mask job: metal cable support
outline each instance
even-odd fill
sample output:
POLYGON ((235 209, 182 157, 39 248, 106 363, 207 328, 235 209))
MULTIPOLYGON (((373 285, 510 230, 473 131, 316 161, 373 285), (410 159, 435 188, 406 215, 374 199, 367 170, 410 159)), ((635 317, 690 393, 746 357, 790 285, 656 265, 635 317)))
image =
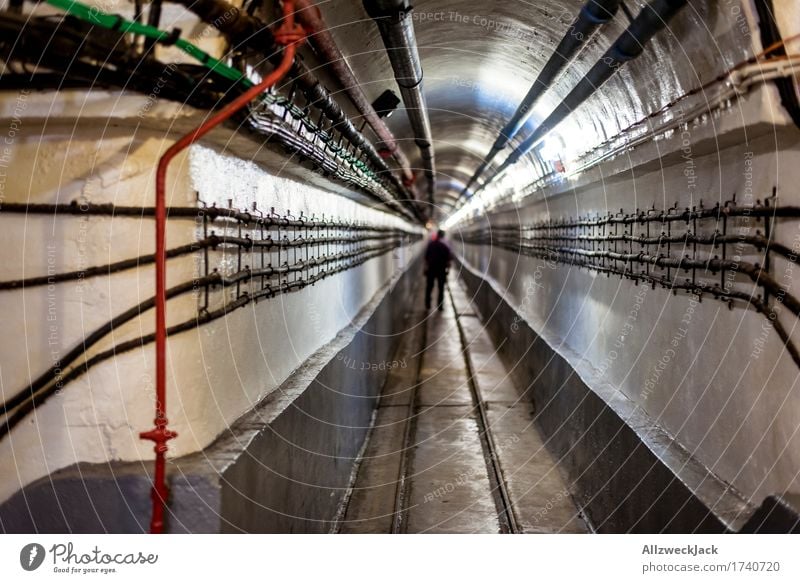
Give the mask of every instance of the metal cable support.
POLYGON ((395 212, 411 220, 417 220, 416 206, 411 205, 411 210, 407 209, 412 199, 408 197, 398 196, 394 177, 387 168, 374 171, 374 158, 378 156, 371 144, 365 143, 357 147, 335 129, 322 129, 326 121, 324 114, 314 116, 309 109, 302 109, 279 96, 268 96, 262 104, 251 109, 248 121, 249 128, 259 136, 269 135, 277 137, 291 152, 313 163, 325 177, 333 177, 360 188, 371 198, 380 202, 395 212), (363 154, 364 150, 371 152, 374 156, 363 154))
MULTIPOLYGON (((62 375, 57 376, 57 382, 46 383, 40 388, 27 390, 17 395, 17 406, 6 409, 5 403, 3 409, 7 416, 4 423, 0 424, 0 439, 8 433, 29 414, 59 391, 68 383, 78 378, 99 363, 129 351, 153 343, 156 335, 153 333, 120 343, 107 350, 103 351, 80 363, 62 375)), ((325 278, 358 266, 369 260, 380 256, 397 247, 391 246, 385 249, 364 255, 347 265, 342 265, 320 273, 300 282, 285 282, 252 295, 245 294, 217 309, 201 312, 196 317, 168 328, 167 337, 193 329, 228 315, 232 311, 264 298, 270 298, 282 294, 300 290, 325 278)))
MULTIPOLYGON (((354 231, 369 231, 384 232, 392 229, 353 221, 340 221, 332 219, 300 217, 295 218, 290 214, 278 216, 272 208, 267 215, 257 209, 250 211, 212 206, 167 207, 166 211, 169 219, 216 220, 230 220, 239 221, 246 225, 292 227, 314 227, 337 226, 354 231)), ((115 205, 111 203, 94 203, 73 201, 68 203, 49 204, 45 203, 23 203, 5 202, 0 205, 0 217, 5 213, 24 214, 101 216, 139 218, 153 218, 155 214, 154 207, 115 205)))
MULTIPOLYGON (((213 233, 195 242, 167 250, 167 257, 171 258, 189 255, 207 248, 215 251, 219 249, 241 247, 245 249, 262 248, 272 250, 306 246, 310 244, 353 243, 378 240, 385 241, 408 234, 398 229, 377 234, 348 237, 325 237, 314 240, 276 241, 268 237, 263 240, 255 240, 248 237, 240 238, 213 233)), ((155 254, 148 254, 99 266, 94 266, 83 269, 15 280, 0 281, 0 291, 35 287, 70 281, 81 281, 89 278, 117 273, 151 264, 155 261, 155 254)))
MULTIPOLYGON (((248 304, 305 288, 325 278, 358 266, 373 258, 379 257, 419 238, 420 234, 389 227, 322 218, 275 214, 273 210, 267 215, 243 212, 234 209, 175 207, 169 210, 172 219, 195 219, 202 235, 198 241, 167 251, 168 258, 200 253, 203 259, 200 271, 194 279, 174 286, 166 291, 168 300, 193 292, 199 303, 196 317, 168 328, 168 335, 180 333, 225 316, 228 312, 248 304), (232 273, 223 273, 212 267, 219 262, 221 253, 237 267, 232 273), (236 289, 232 300, 213 294, 227 289, 236 289), (220 232, 208 231, 211 224, 216 224, 220 232)), ((0 414, 6 417, 0 424, 0 438, 51 396, 95 365, 118 354, 153 342, 156 335, 152 334, 120 343, 87 359, 85 353, 106 338, 116 329, 153 308, 155 299, 151 297, 124 311, 89 334, 28 386, 0 405, 0 414)), ((73 281, 135 268, 154 262, 154 254, 85 269, 20 280, 0 282, 0 289, 11 290, 34 286, 73 281)), ((82 214, 139 218, 153 216, 153 208, 117 207, 110 205, 13 205, 3 205, 1 212, 32 212, 50 214, 65 211, 69 216, 82 214)))
POLYGON ((800 255, 800 230, 791 245, 774 241, 778 219, 800 219, 800 208, 763 205, 739 206, 733 200, 710 208, 703 207, 638 210, 603 216, 549 220, 531 225, 506 224, 468 227, 458 234, 466 244, 489 245, 557 264, 573 266, 624 278, 673 291, 683 290, 701 299, 705 296, 724 302, 732 309, 734 302, 741 302, 752 307, 769 319, 796 365, 800 368, 800 353, 778 317, 783 307, 800 319, 800 300, 789 291, 791 276, 800 255), (773 255, 786 263, 780 273, 776 272, 773 255))

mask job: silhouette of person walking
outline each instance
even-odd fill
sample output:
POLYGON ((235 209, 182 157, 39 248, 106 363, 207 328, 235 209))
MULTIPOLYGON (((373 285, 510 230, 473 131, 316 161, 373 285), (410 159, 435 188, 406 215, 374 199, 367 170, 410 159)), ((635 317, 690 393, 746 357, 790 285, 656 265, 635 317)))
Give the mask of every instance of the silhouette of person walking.
POLYGON ((445 234, 444 230, 439 230, 435 238, 431 240, 428 244, 425 255, 426 295, 425 294, 426 309, 430 309, 431 305, 431 296, 435 282, 438 286, 438 308, 441 312, 444 308, 444 290, 447 276, 452 258, 452 253, 450 248, 444 240, 445 234))

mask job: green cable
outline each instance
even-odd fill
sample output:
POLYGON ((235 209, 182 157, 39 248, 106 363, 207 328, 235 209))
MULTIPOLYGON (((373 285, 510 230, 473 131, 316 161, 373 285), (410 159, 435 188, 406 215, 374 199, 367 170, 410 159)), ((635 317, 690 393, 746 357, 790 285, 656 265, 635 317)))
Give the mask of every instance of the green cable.
POLYGON ((175 39, 173 34, 148 25, 127 20, 118 15, 108 14, 94 7, 83 4, 74 0, 45 0, 49 4, 63 10, 79 19, 102 28, 145 36, 161 43, 173 44, 182 51, 217 73, 230 80, 240 82, 249 87, 253 85, 242 72, 225 64, 184 39, 175 39))

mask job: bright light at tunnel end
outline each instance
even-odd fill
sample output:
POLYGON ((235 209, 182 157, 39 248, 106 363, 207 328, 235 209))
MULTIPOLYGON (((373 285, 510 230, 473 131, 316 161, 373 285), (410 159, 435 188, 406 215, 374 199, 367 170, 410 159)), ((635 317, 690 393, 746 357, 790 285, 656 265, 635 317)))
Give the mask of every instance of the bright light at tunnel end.
POLYGON ((527 164, 518 164, 497 175, 485 189, 480 189, 443 221, 442 228, 448 230, 488 212, 501 202, 518 202, 525 198, 536 189, 530 188, 542 179, 557 182, 574 179, 582 173, 573 169, 573 163, 580 155, 582 142, 580 138, 578 128, 566 127, 560 131, 549 134, 533 152, 526 158, 527 164), (534 156, 539 163, 534 163, 534 156))

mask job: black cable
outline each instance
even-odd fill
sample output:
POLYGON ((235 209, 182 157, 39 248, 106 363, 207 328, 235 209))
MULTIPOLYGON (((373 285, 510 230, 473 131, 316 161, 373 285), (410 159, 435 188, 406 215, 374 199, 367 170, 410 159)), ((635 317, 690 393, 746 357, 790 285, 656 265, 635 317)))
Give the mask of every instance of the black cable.
MULTIPOLYGON (((59 372, 65 367, 70 365, 89 349, 115 329, 155 306, 155 299, 151 297, 116 316, 91 333, 79 344, 66 353, 64 357, 60 359, 58 366, 54 366, 38 377, 25 389, 0 405, 0 414, 4 414, 15 408, 28 397, 58 378, 59 372)), ((168 299, 172 298, 191 291, 198 285, 202 286, 214 283, 222 283, 221 274, 216 273, 197 280, 183 283, 168 289, 166 293, 168 299)))
MULTIPOLYGON (((292 241, 278 241, 270 239, 260 240, 256 239, 222 236, 213 234, 196 242, 166 250, 167 259, 190 254, 209 247, 216 249, 219 246, 231 245, 249 249, 255 248, 282 249, 331 243, 338 244, 347 244, 377 240, 385 241, 393 235, 398 236, 410 235, 404 231, 396 230, 389 234, 367 235, 352 237, 324 237, 316 239, 300 239, 292 241)), ((0 291, 35 287, 85 279, 97 276, 107 275, 155 263, 155 254, 150 254, 103 265, 90 267, 84 269, 14 280, 0 281, 0 291)))
MULTIPOLYGON (((100 266, 89 267, 85 269, 58 273, 50 275, 33 277, 17 280, 0 281, 0 290, 12 290, 22 288, 27 288, 84 279, 102 275, 108 275, 130 269, 150 264, 155 261, 155 254, 149 254, 100 266)), ((166 255, 168 259, 192 253, 210 246, 217 246, 220 242, 220 238, 214 235, 190 244, 167 250, 166 255)))
MULTIPOLYGON (((186 219, 233 220, 247 224, 268 227, 325 227, 340 228, 358 231, 391 232, 398 229, 353 222, 300 219, 292 219, 276 216, 263 215, 242 211, 236 209, 211 206, 212 207, 167 207, 167 214, 169 219, 186 219)), ((155 213, 154 207, 146 207, 115 205, 111 203, 80 203, 75 201, 68 203, 53 204, 41 203, 0 203, 0 217, 5 212, 17 214, 26 214, 106 216, 136 218, 153 218, 155 213)), ((414 233, 402 231, 410 235, 414 233)), ((800 208, 797 213, 800 217, 800 208)))
MULTIPOLYGON (((687 233, 681 235, 646 237, 625 234, 600 236, 578 235, 560 235, 534 236, 534 240, 559 241, 582 241, 589 242, 598 241, 611 242, 616 241, 633 243, 643 245, 662 245, 668 243, 675 243, 708 245, 715 246, 727 243, 738 243, 751 245, 758 250, 764 249, 768 251, 777 253, 793 263, 797 263, 800 258, 791 248, 783 244, 771 241, 760 235, 751 236, 747 235, 722 235, 716 234, 704 236, 699 236, 687 233)), ((493 230, 502 234, 504 229, 496 226, 493 230)))
MULTIPOLYGON (((59 362, 37 378, 25 389, 0 405, 0 414, 4 414, 15 408, 25 399, 27 394, 34 393, 51 382, 57 379, 59 372, 72 363, 113 330, 154 307, 156 298, 150 297, 116 316, 92 332, 79 344, 66 353, 59 362)), ((339 261, 351 259, 375 249, 388 248, 378 246, 369 248, 363 248, 354 252, 342 253, 301 265, 281 266, 277 268, 247 269, 225 277, 217 271, 206 276, 176 285, 165 292, 168 300, 205 286, 216 285, 227 287, 263 275, 297 272, 312 266, 318 267, 339 261)), ((399 244, 395 240, 390 248, 395 248, 399 244)))
POLYGON ((143 7, 142 0, 134 0, 134 21, 141 24, 143 15, 143 7))
MULTIPOLYGON (((14 398, 19 402, 13 408, 4 403, 3 412, 14 409, 13 413, 6 417, 5 423, 0 424, 0 439, 7 434, 29 414, 63 388, 64 385, 76 379, 97 364, 131 350, 154 342, 155 334, 151 333, 119 344, 90 358, 61 377, 55 383, 33 388, 33 384, 14 398)), ((244 295, 216 310, 199 313, 196 317, 168 328, 166 335, 170 336, 196 328, 202 325, 225 316, 232 311, 264 297, 273 297, 279 294, 290 292, 294 289, 302 289, 332 275, 358 266, 369 260, 393 250, 398 245, 392 245, 363 256, 356 261, 317 274, 305 280, 282 283, 274 287, 270 287, 250 295, 244 295)))
POLYGON ((512 241, 503 241, 485 232, 465 233, 460 239, 467 244, 488 245, 505 249, 514 253, 607 274, 614 275, 654 286, 658 285, 671 290, 683 290, 696 295, 710 295, 715 299, 725 301, 738 300, 752 306, 770 320, 796 366, 800 367, 800 353, 786 330, 777 317, 777 313, 758 297, 736 290, 727 290, 716 285, 688 280, 682 282, 677 279, 660 278, 648 273, 635 273, 629 267, 634 264, 683 269, 707 269, 713 272, 727 270, 745 274, 756 284, 782 297, 781 304, 786 306, 796 316, 800 315, 800 301, 785 290, 756 264, 717 260, 696 260, 647 255, 643 253, 631 254, 573 248, 556 248, 545 245, 525 245, 522 238, 512 241), (598 258, 606 258, 624 263, 622 268, 599 265, 591 261, 598 258))

